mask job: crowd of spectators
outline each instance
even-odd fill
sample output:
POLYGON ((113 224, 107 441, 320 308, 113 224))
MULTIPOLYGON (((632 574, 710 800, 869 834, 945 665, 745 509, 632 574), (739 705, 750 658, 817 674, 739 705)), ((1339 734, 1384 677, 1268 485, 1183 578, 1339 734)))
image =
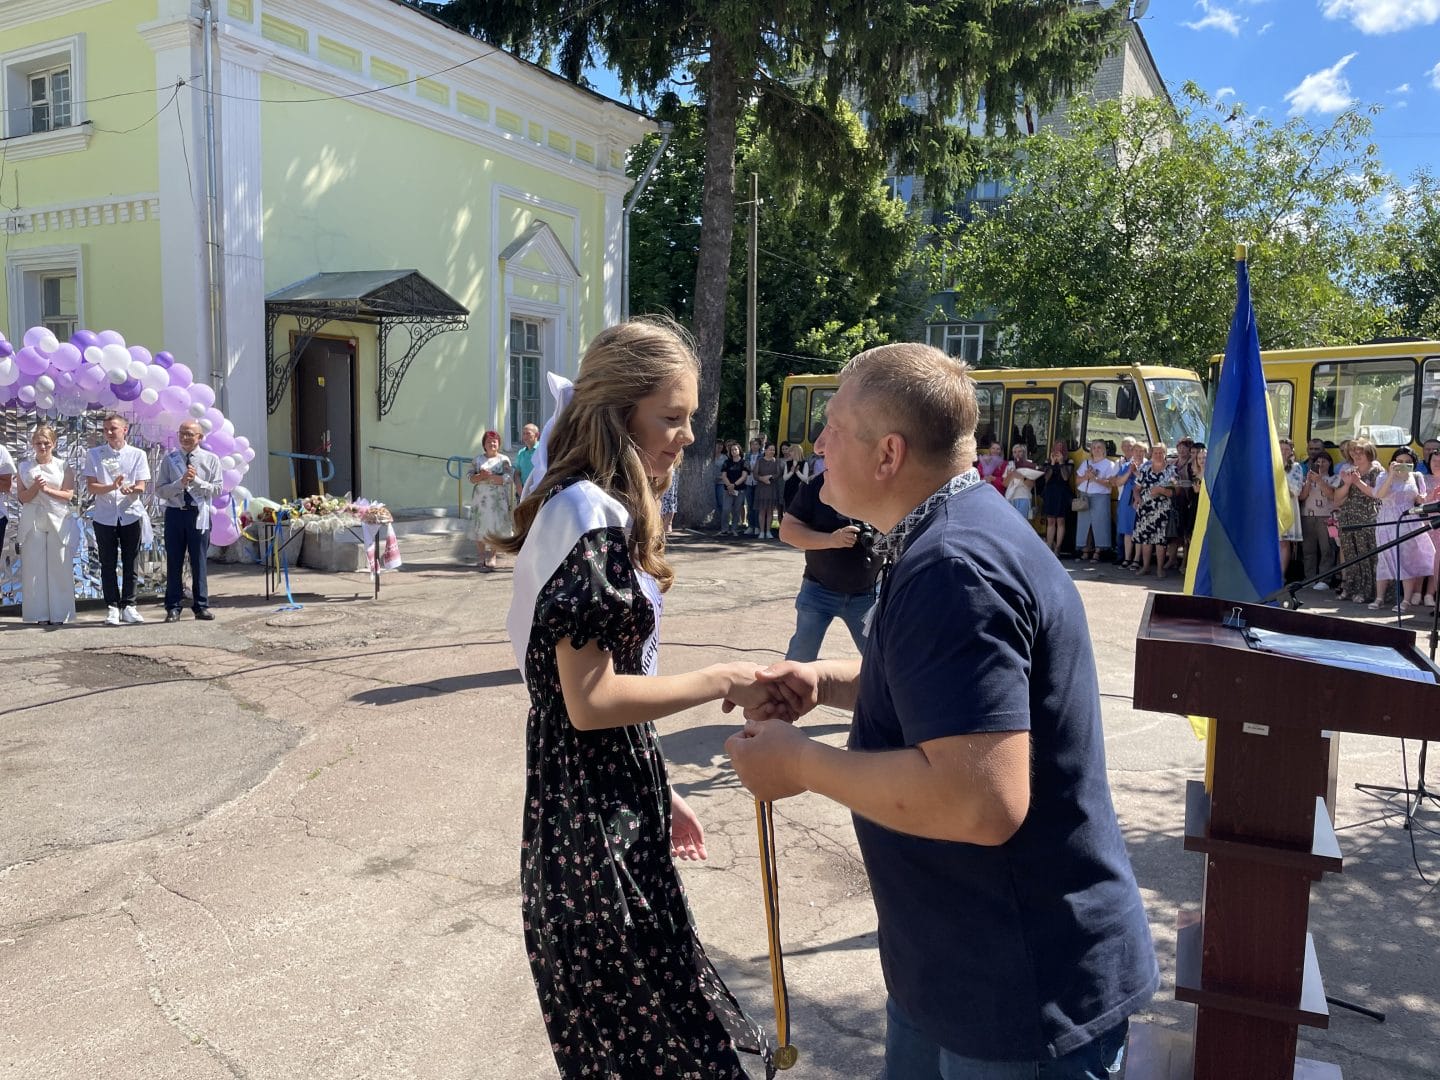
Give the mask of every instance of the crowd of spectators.
POLYGON ((715 498, 715 517, 721 535, 767 539, 779 539, 779 520, 802 484, 823 471, 823 459, 813 456, 806 458, 802 444, 783 442, 778 445, 757 438, 750 441, 748 452, 743 451, 739 441, 722 439, 716 441, 711 467, 715 498))

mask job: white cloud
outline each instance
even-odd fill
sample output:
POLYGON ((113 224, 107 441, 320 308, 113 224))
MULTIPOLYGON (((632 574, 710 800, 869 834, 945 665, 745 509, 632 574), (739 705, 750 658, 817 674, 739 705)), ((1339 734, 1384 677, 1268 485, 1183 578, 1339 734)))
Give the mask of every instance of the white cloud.
POLYGON ((1237 92, 1235 88, 1230 86, 1226 86, 1218 89, 1215 93, 1214 98, 1217 103, 1227 97, 1235 97, 1237 92))
POLYGON ((1240 25, 1243 19, 1230 9, 1213 4, 1208 0, 1196 0, 1195 6, 1201 9, 1203 16, 1198 20, 1181 24, 1193 30, 1218 29, 1238 37, 1240 32, 1240 25))
POLYGON ((1384 34, 1432 24, 1440 20, 1440 0, 1321 0, 1324 17, 1332 19, 1348 19, 1354 27, 1367 34, 1384 34))
POLYGON ((1257 32, 1257 36, 1262 36, 1265 34, 1275 25, 1273 21, 1268 21, 1262 25, 1257 32))
POLYGON ((1298 85, 1285 93, 1284 100, 1292 106, 1289 111, 1292 116, 1312 112, 1323 114, 1339 112, 1353 103, 1348 80, 1342 74, 1343 70, 1356 55, 1352 52, 1330 67, 1306 76, 1298 85))
POLYGON ((1411 93, 1411 86, 1407 81, 1393 88, 1390 93, 1394 95, 1401 95, 1411 93))
POLYGON ((1440 63, 1437 63, 1433 68, 1429 70, 1428 74, 1431 84, 1435 89, 1440 90, 1440 63))

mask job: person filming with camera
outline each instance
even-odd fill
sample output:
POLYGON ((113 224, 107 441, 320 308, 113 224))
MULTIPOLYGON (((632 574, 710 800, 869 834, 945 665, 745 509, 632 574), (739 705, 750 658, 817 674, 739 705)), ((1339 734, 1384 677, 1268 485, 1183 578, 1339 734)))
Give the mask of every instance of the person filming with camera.
POLYGON ((875 601, 875 586, 883 561, 874 553, 875 530, 864 523, 840 515, 819 497, 826 477, 824 472, 804 483, 784 510, 779 532, 780 540, 805 552, 805 569, 800 591, 796 598, 797 626, 786 652, 786 659, 801 662, 816 660, 830 623, 837 617, 844 621, 858 650, 863 652, 866 619, 875 601))

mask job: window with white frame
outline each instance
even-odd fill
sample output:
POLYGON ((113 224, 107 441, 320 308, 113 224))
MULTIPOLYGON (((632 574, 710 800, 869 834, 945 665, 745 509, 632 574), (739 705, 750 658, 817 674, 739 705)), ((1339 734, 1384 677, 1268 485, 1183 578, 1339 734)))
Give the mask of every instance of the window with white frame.
POLYGON ((928 328, 929 343, 952 356, 958 357, 973 365, 992 358, 998 346, 997 328, 992 323, 978 322, 961 323, 942 323, 930 324, 928 328))
POLYGON ((47 326, 61 340, 67 340, 83 322, 83 294, 82 249, 77 246, 10 251, 5 267, 9 299, 10 325, 23 329, 39 325, 47 326))
MULTIPOLYGON (((80 130, 86 123, 84 112, 84 34, 77 35, 0 55, 0 101, 3 105, 4 135, 7 139, 20 139, 25 136, 51 136, 37 144, 64 142, 55 149, 82 148, 89 130, 80 130), (58 133, 68 133, 71 137, 63 140, 58 133)), ((7 147, 7 155, 23 154, 24 141, 7 147)))
POLYGON ((509 368, 509 446, 521 446, 520 434, 526 424, 541 425, 541 384, 544 361, 542 345, 542 323, 528 318, 512 317, 510 323, 509 368))

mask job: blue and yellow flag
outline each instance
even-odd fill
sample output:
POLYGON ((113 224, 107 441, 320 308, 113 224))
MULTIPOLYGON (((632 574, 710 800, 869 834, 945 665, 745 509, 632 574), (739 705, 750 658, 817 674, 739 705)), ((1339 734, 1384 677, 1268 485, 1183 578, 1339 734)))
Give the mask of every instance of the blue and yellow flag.
MULTIPOLYGON (((1278 538, 1292 524, 1292 504, 1267 395, 1243 246, 1237 250, 1237 303, 1214 396, 1206 466, 1186 574, 1185 593, 1256 603, 1283 587, 1278 538)), ((1192 717, 1197 736, 1204 736, 1204 721, 1192 717)))

